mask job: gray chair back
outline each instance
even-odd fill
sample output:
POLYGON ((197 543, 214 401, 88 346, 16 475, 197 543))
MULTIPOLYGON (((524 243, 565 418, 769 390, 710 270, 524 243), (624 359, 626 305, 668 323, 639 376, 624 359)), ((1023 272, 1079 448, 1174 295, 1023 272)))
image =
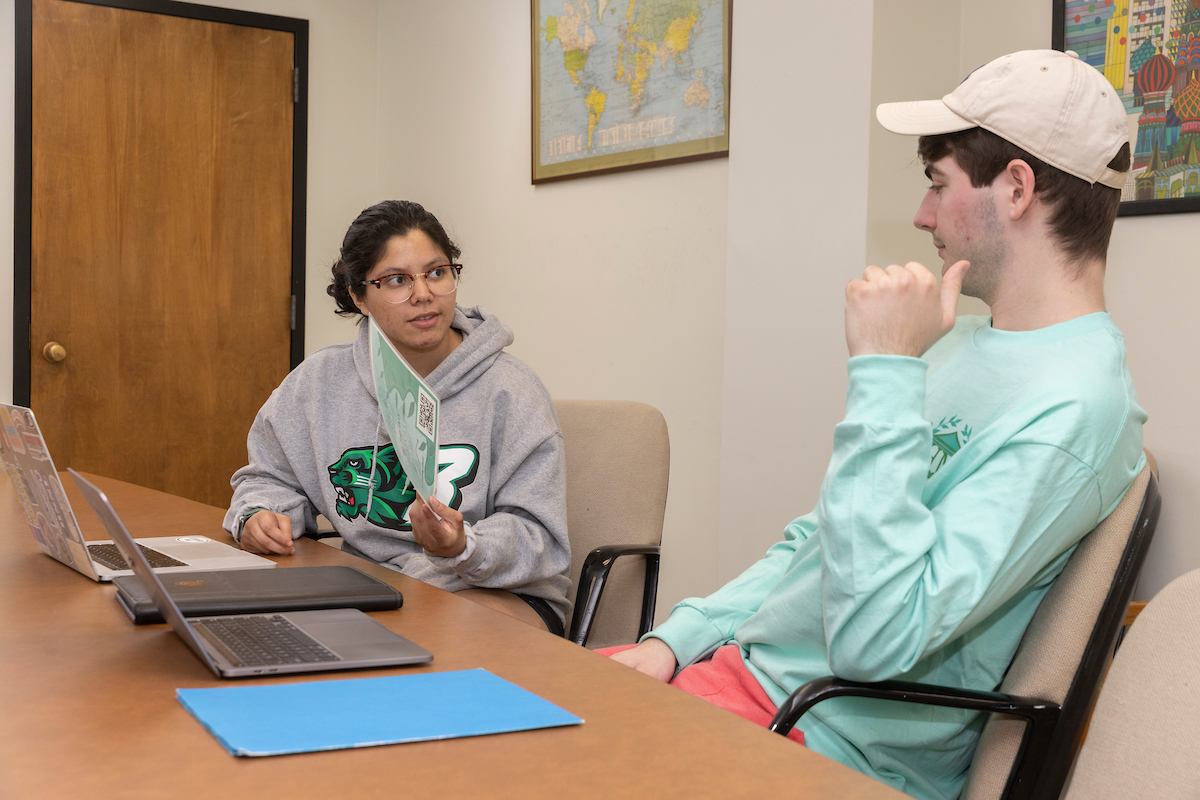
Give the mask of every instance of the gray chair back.
POLYGON ((1192 800, 1200 796, 1200 644, 1200 569, 1179 577, 1161 590, 1138 616, 1119 648, 1100 694, 1065 800, 1109 800, 1151 796, 1159 800, 1192 800))
MULTIPOLYGON (((555 400, 555 405, 564 437, 566 456, 568 534, 572 551, 567 619, 571 620, 583 560, 594 548, 604 545, 660 545, 667 497, 669 465, 669 440, 665 419, 654 406, 628 401, 586 400, 555 400)), ((627 557, 616 560, 605 587, 587 644, 591 648, 634 642, 637 637, 643 593, 645 558, 627 557)))
MULTIPOLYGON (((1086 651, 1097 630, 1102 611, 1117 580, 1148 487, 1154 467, 1152 457, 1147 453, 1148 463, 1114 511, 1082 540, 1044 599, 1028 627, 999 691, 1009 694, 1049 700, 1063 706, 1063 713, 1082 714, 1081 728, 1101 675, 1092 676, 1090 687, 1077 680, 1086 651), (1080 702, 1067 702, 1073 689, 1089 695, 1080 702)), ((962 800, 993 800, 1004 796, 1022 741, 1025 725, 1020 718, 992 715, 984 729, 961 796, 962 800)), ((1068 769, 1077 742, 1070 742, 1066 754, 1055 754, 1054 768, 1068 769)), ((1132 583, 1141 567, 1140 559, 1125 591, 1132 593, 1132 583)), ((1112 631, 1102 631, 1114 641, 1120 622, 1115 621, 1112 631)), ((1062 783, 1050 794, 1057 799, 1062 783)), ((1125 614, 1121 606, 1118 621, 1125 614)))

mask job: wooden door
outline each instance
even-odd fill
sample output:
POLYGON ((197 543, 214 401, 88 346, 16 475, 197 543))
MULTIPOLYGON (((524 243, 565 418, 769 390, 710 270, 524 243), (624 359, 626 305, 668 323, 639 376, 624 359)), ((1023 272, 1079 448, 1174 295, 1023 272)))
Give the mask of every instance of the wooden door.
POLYGON ((59 0, 32 0, 32 31, 29 397, 57 466, 97 473, 217 505, 229 504, 231 474, 246 462, 246 434, 257 411, 292 365, 293 292, 293 197, 294 35, 290 32, 59 0))

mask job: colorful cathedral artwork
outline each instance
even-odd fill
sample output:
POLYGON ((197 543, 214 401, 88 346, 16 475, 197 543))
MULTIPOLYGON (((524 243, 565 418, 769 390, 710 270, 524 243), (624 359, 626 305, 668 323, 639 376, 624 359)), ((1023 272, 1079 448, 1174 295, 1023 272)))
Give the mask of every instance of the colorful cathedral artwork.
POLYGON ((1056 25, 1053 44, 1056 49, 1076 51, 1083 60, 1100 71, 1119 92, 1129 117, 1132 169, 1122 193, 1121 215, 1200 211, 1200 0, 1054 0, 1056 25))

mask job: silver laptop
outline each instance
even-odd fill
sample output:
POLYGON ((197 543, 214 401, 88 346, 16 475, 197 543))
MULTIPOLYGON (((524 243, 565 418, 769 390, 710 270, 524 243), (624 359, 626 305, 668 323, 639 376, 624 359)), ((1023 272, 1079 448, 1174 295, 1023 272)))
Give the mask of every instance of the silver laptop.
MULTIPOLYGON (((32 411, 24 407, 0 404, 0 456, 15 488, 38 546, 44 553, 96 581, 107 582, 116 577, 133 574, 121 552, 109 541, 85 541, 32 411)), ((153 567, 164 572, 183 572, 201 570, 257 569, 276 567, 276 562, 202 536, 146 537, 137 540, 153 567)))
POLYGON ((430 663, 433 654, 391 631, 357 609, 349 608, 258 614, 241 614, 185 619, 161 581, 139 550, 103 492, 71 469, 69 473, 126 558, 173 630, 217 676, 226 678, 421 664, 430 663))

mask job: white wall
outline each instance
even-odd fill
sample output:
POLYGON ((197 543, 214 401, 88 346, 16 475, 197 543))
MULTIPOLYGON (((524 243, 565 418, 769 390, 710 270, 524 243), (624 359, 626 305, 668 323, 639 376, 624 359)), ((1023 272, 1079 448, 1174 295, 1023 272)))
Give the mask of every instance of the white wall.
POLYGON ((959 52, 959 71, 954 86, 976 68, 1007 53, 1028 49, 1050 48, 1051 44, 1052 4, 1038 0, 1008 0, 1002 4, 985 0, 961 0, 961 36, 959 52))
POLYGON ((843 0, 839 3, 745 2, 735 5, 724 353, 719 570, 721 583, 737 575, 781 537, 785 524, 813 509, 832 448, 832 430, 844 411, 846 351, 842 315, 845 283, 862 272, 865 256, 867 164, 870 106, 872 7, 870 0, 843 0))
POLYGON ((876 0, 874 12, 871 89, 872 121, 870 131, 866 241, 866 262, 882 266, 916 260, 929 266, 938 262, 929 234, 916 229, 911 222, 928 184, 916 152, 916 137, 893 135, 873 120, 874 108, 881 103, 935 98, 943 95, 962 78, 956 56, 960 31, 960 0, 912 0, 903 4, 881 0, 876 0))
POLYGON ((1196 213, 1118 218, 1109 252, 1107 287, 1108 309, 1126 337, 1128 361, 1138 389, 1140 402, 1150 416, 1145 428, 1145 446, 1154 453, 1159 466, 1163 511, 1143 572, 1136 599, 1147 600, 1175 577, 1200 567, 1200 537, 1197 533, 1200 516, 1200 430, 1196 398, 1200 396, 1200 361, 1194 329, 1196 299, 1200 294, 1195 239, 1199 223, 1196 213))
POLYGON ((459 302, 487 306, 515 329, 516 342, 509 350, 532 366, 556 398, 619 398, 651 403, 665 414, 671 438, 671 472, 659 597, 660 618, 684 595, 716 589, 725 259, 728 161, 716 160, 531 186, 530 181, 530 5, 524 0, 464 0, 448 5, 415 0, 379 0, 379 198, 415 199, 434 211, 463 250, 464 275, 459 302))

